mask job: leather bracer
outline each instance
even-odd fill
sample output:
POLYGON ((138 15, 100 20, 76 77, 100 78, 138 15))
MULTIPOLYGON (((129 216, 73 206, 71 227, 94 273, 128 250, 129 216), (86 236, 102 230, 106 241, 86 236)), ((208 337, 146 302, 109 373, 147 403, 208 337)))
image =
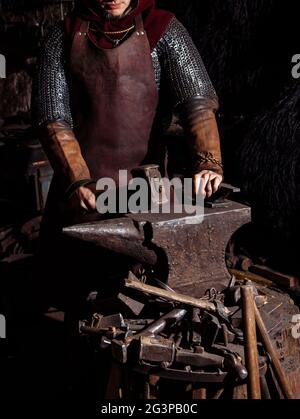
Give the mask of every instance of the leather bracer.
POLYGON ((86 163, 81 153, 79 144, 75 137, 73 130, 70 128, 69 124, 62 120, 45 123, 40 129, 40 140, 56 176, 60 181, 61 187, 65 192, 72 185, 80 181, 86 180, 90 180, 90 173, 86 163))
POLYGON ((210 170, 222 175, 223 175, 222 160, 221 156, 220 139, 215 115, 215 111, 217 107, 217 103, 213 100, 202 98, 192 98, 181 107, 181 118, 187 139, 192 167, 192 173, 195 174, 205 170, 210 170))

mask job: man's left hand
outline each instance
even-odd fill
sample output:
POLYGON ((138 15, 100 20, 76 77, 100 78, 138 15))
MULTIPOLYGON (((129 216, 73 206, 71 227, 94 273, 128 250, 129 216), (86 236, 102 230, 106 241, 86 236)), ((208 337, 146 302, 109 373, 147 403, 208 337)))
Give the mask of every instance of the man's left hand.
POLYGON ((222 175, 221 175, 209 170, 204 170, 199 173, 193 176, 193 186, 194 192, 195 194, 199 193, 199 189, 202 195, 207 198, 211 197, 211 195, 217 191, 222 181, 222 175))

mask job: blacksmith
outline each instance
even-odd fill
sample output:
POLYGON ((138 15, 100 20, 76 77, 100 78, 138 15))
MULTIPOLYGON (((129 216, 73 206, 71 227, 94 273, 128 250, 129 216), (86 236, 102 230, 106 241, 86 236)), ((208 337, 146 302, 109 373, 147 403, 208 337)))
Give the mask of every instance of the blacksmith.
POLYGON ((194 178, 195 189, 199 188, 201 178, 202 193, 208 196, 217 190, 222 178, 222 171, 219 136, 215 116, 218 105, 217 97, 199 54, 186 30, 171 13, 156 9, 154 0, 85 0, 80 2, 73 12, 62 25, 57 25, 47 38, 41 56, 36 86, 35 105, 41 140, 55 173, 48 199, 46 214, 56 212, 56 220, 61 218, 58 214, 70 206, 94 211, 96 205, 92 182, 104 177, 118 179, 119 170, 128 170, 147 162, 159 164, 163 172, 165 157, 158 140, 169 121, 173 110, 177 112, 185 130, 190 152, 190 171, 194 178))

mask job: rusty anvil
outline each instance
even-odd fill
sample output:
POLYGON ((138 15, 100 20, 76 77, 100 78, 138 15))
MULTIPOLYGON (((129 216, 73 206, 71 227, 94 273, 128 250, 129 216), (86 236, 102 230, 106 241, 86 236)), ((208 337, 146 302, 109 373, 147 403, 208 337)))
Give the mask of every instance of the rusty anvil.
POLYGON ((129 257, 153 269, 157 278, 166 283, 175 291, 201 298, 207 289, 214 288, 220 291, 226 287, 230 278, 225 261, 225 250, 231 236, 243 225, 251 221, 251 211, 249 207, 225 198, 229 193, 237 190, 223 183, 216 197, 205 204, 204 214, 200 215, 172 214, 155 214, 151 213, 141 214, 126 214, 120 217, 84 223, 64 228, 64 233, 71 237, 92 243, 98 246, 129 257))

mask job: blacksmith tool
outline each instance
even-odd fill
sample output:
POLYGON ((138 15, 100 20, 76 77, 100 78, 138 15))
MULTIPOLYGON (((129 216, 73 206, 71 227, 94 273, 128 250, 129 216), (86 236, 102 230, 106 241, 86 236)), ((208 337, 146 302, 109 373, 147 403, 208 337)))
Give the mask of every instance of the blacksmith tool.
POLYGON ((254 305, 255 304, 254 299, 253 290, 251 286, 242 286, 241 289, 242 302, 243 310, 244 337, 245 359, 248 372, 248 398, 255 399, 261 399, 260 381, 259 366, 259 360, 257 346, 256 327, 254 305))
POLYGON ((270 361, 272 365, 274 372, 284 396, 287 399, 294 399, 293 393, 290 388, 288 380, 282 367, 277 354, 274 348, 260 313, 255 303, 254 307, 256 323, 259 331, 262 342, 266 350, 270 357, 270 361))

